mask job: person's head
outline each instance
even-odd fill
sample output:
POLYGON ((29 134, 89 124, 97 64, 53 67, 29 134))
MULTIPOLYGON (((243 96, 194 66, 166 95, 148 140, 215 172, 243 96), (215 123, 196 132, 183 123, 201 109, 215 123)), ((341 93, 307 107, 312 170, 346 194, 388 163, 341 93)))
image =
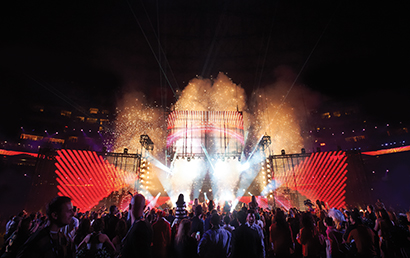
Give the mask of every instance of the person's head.
POLYGON ((286 223, 286 217, 284 211, 280 209, 277 209, 275 215, 274 214, 274 219, 276 223, 278 226, 281 225, 286 225, 287 221, 286 223))
POLYGON ((216 226, 220 225, 221 220, 219 215, 217 213, 213 213, 211 217, 210 223, 215 227, 216 226))
POLYGON ((351 213, 350 218, 350 222, 353 224, 362 224, 362 219, 359 212, 355 210, 351 213))
POLYGON ((114 215, 117 214, 118 210, 117 206, 115 205, 111 205, 109 209, 109 213, 114 215))
POLYGON ((185 203, 184 199, 184 195, 181 193, 180 195, 179 193, 178 199, 176 203, 177 206, 183 206, 185 203))
POLYGON ((231 224, 230 223, 230 219, 229 215, 225 215, 224 219, 224 223, 227 225, 231 224))
POLYGON ((183 219, 180 223, 178 229, 178 231, 176 237, 176 242, 179 243, 185 238, 188 237, 191 229, 191 221, 188 219, 183 219))
POLYGON ((120 240, 121 239, 126 235, 127 231, 127 224, 125 220, 121 219, 117 222, 117 223, 115 231, 116 233, 116 235, 120 236, 120 240))
POLYGON ((325 217, 324 222, 325 226, 328 227, 334 226, 335 224, 332 218, 333 217, 325 217))
POLYGON ((144 196, 140 194, 135 194, 131 200, 130 206, 131 216, 132 223, 137 219, 143 216, 143 214, 145 206, 145 198, 144 196))
POLYGON ((79 224, 78 232, 81 232, 83 234, 88 234, 90 231, 91 227, 91 223, 90 219, 85 217, 85 218, 82 219, 79 224))
POLYGON ((17 231, 19 235, 27 235, 29 234, 32 223, 32 219, 29 217, 27 217, 20 220, 17 229, 17 231))
POLYGON ((308 228, 310 229, 314 228, 314 223, 312 214, 309 212, 305 212, 302 214, 301 221, 302 227, 308 228))
POLYGON ((99 232, 104 230, 104 223, 103 219, 99 218, 95 220, 94 221, 92 225, 93 229, 95 232, 99 232))
POLYGON ((373 205, 368 205, 367 207, 367 211, 370 213, 374 212, 374 208, 373 205))
POLYGON ((242 225, 242 224, 246 223, 247 217, 247 213, 245 211, 241 210, 237 213, 237 218, 238 222, 242 225))
POLYGON ((386 220, 390 220, 389 214, 388 214, 387 210, 383 208, 384 209, 380 209, 379 211, 379 215, 382 219, 388 221, 386 220))
POLYGON ((248 209, 245 205, 241 207, 241 210, 247 214, 248 210, 248 209))
POLYGON ((48 204, 47 209, 47 216, 51 223, 57 225, 57 227, 62 227, 69 224, 71 220, 74 215, 73 206, 71 200, 71 198, 64 196, 60 196, 56 197, 48 204))
POLYGON ((195 215, 198 216, 202 214, 202 210, 203 212, 202 206, 198 205, 195 207, 195 215))
POLYGON ((164 217, 165 216, 165 212, 159 209, 157 211, 157 217, 160 218, 164 217))
POLYGON ((247 221, 250 225, 254 225, 252 224, 254 223, 256 219, 255 218, 255 214, 253 210, 249 210, 248 213, 247 217, 247 221))
POLYGON ((316 200, 316 204, 320 211, 321 209, 322 211, 322 205, 320 201, 321 200, 316 200))
POLYGON ((214 208, 214 204, 213 200, 209 200, 208 209, 208 211, 212 211, 214 208))

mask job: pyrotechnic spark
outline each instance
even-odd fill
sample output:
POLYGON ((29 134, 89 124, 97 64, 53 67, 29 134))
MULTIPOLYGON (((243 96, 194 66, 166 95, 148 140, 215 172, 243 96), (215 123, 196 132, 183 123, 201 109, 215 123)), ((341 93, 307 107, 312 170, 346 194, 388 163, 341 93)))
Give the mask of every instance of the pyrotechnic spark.
POLYGON ((155 148, 152 155, 157 156, 162 154, 165 147, 166 139, 166 127, 162 110, 159 108, 150 106, 146 102, 145 98, 138 93, 131 93, 126 95, 117 109, 117 113, 115 125, 115 133, 114 137, 115 141, 114 148, 114 152, 122 152, 124 148, 128 148, 129 153, 140 153, 141 151, 140 136, 147 133, 154 143, 155 148))
MULTIPOLYGON (((290 153, 299 152, 303 145, 297 113, 290 98, 287 102, 283 102, 284 83, 280 82, 272 87, 255 91, 252 96, 249 108, 246 102, 246 95, 244 89, 235 83, 223 73, 219 73, 216 79, 208 79, 196 78, 190 81, 181 94, 179 99, 173 107, 176 111, 234 111, 238 110, 243 112, 244 124, 245 149, 250 147, 251 151, 257 145, 261 136, 265 134, 271 136, 273 153, 279 153, 283 149, 290 153)), ((131 93, 125 96, 117 109, 117 117, 115 122, 114 143, 114 152, 122 152, 125 147, 132 153, 140 152, 141 148, 139 141, 142 134, 148 134, 153 141, 155 147, 152 155, 163 161, 166 145, 166 138, 167 134, 164 114, 161 108, 149 105, 141 94, 131 93)), ((179 193, 183 193, 188 197, 194 189, 194 195, 198 194, 206 172, 202 169, 206 167, 204 160, 188 161, 175 159, 171 168, 171 181, 164 178, 159 178, 161 182, 168 182, 164 187, 174 204, 179 193)), ((225 195, 222 191, 218 193, 218 189, 233 189, 238 180, 217 179, 221 176, 214 173, 213 183, 214 197, 225 195), (232 181, 228 186, 225 181, 232 181)), ((253 170, 244 173, 239 184, 241 190, 251 184, 258 172, 253 170)), ((239 178, 240 166, 235 166, 225 161, 228 164, 233 166, 231 174, 239 178)), ((168 177, 170 173, 158 173, 156 177, 168 177)), ((237 195, 242 196, 243 192, 238 191, 237 195)))

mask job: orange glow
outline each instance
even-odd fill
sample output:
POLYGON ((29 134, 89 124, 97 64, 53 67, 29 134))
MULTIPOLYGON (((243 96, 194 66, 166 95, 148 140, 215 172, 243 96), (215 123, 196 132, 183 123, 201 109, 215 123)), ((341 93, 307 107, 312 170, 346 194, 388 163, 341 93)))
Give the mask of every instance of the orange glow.
POLYGON ((409 151, 410 149, 410 145, 408 146, 399 147, 395 148, 385 149, 374 151, 362 152, 362 154, 373 156, 375 156, 387 154, 396 153, 400 152, 409 151))
POLYGON ((19 155, 29 155, 34 157, 38 157, 38 154, 34 153, 24 152, 16 151, 12 151, 8 150, 0 149, 0 155, 12 156, 19 155))

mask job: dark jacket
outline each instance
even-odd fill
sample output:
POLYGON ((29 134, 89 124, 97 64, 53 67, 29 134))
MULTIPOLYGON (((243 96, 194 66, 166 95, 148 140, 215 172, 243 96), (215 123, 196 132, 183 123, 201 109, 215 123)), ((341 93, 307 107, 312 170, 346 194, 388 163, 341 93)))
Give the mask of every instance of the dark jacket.
POLYGON ((197 216, 193 217, 191 226, 190 235, 193 233, 200 232, 200 236, 202 237, 204 233, 204 224, 202 220, 197 216))
POLYGON ((45 258, 58 257, 73 257, 74 251, 73 244, 65 237, 63 233, 59 232, 58 235, 59 241, 53 241, 50 235, 50 231, 49 227, 45 227, 32 235, 25 243, 17 255, 17 257, 23 258, 28 257, 32 258, 39 257, 45 258))
POLYGON ((225 258, 229 256, 231 251, 231 241, 232 237, 230 232, 222 228, 218 225, 209 230, 205 232, 204 236, 201 239, 198 245, 198 253, 200 257, 205 257, 205 258, 209 257, 216 258, 225 258))
POLYGON ((153 237, 153 233, 151 227, 147 222, 142 220, 139 220, 134 222, 132 226, 123 240, 123 248, 121 254, 123 258, 134 257, 142 257, 147 258, 151 257, 151 245, 153 237))
POLYGON ((262 257, 263 252, 263 248, 261 243, 260 238, 257 232, 249 227, 244 223, 237 228, 233 231, 232 242, 232 258, 242 258, 256 257, 254 258, 262 257))

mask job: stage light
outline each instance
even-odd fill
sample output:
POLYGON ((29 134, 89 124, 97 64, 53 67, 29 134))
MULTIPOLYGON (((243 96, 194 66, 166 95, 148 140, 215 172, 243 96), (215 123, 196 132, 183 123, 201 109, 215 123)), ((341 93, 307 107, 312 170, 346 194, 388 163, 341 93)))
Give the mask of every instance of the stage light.
POLYGON ((240 171, 244 171, 249 169, 250 167, 250 166, 249 162, 244 162, 246 163, 241 164, 240 171))

